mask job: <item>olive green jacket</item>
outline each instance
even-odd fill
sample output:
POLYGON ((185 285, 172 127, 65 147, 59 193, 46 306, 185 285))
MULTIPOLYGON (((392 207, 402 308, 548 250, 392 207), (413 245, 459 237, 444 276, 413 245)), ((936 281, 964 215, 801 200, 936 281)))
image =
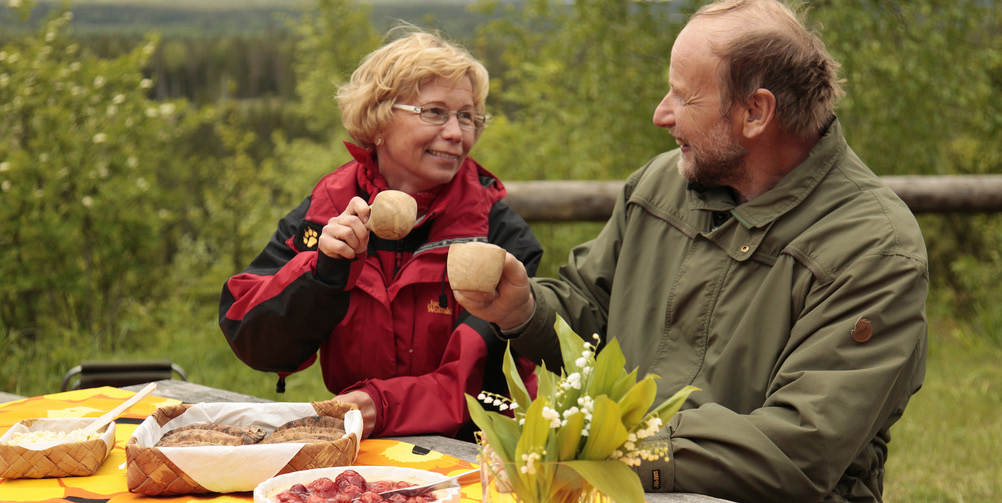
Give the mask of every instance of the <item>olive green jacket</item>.
POLYGON ((537 310, 524 333, 512 341, 514 349, 553 368, 559 361, 559 347, 551 327, 557 313, 583 336, 595 333, 620 340, 629 369, 659 375, 658 403, 688 383, 701 388, 660 433, 670 436, 671 458, 638 468, 646 490, 700 493, 740 501, 880 501, 889 430, 924 379, 927 338, 926 301, 928 289, 927 253, 920 230, 910 210, 848 147, 836 120, 804 162, 767 193, 737 206, 727 190, 691 187, 677 172, 678 150, 659 155, 628 179, 607 225, 596 239, 574 249, 557 279, 533 279, 537 310))

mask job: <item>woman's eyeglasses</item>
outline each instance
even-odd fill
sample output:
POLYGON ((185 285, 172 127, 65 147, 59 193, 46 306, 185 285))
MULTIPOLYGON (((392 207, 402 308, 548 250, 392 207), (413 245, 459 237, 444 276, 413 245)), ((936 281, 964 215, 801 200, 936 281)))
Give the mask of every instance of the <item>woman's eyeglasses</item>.
POLYGON ((392 108, 411 112, 419 116, 421 120, 427 123, 437 125, 444 125, 449 119, 450 115, 455 114, 460 127, 464 129, 479 129, 483 128, 487 120, 487 115, 472 111, 450 111, 442 107, 428 106, 423 107, 400 104, 394 104, 392 108))

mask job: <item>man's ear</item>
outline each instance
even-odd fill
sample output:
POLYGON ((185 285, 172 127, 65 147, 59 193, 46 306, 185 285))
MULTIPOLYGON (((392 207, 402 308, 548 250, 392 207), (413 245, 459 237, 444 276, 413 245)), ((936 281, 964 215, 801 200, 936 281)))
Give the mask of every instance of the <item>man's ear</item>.
POLYGON ((746 138, 753 138, 763 133, 768 127, 772 126, 775 120, 776 98, 769 90, 760 88, 755 91, 750 98, 744 104, 743 133, 746 138))

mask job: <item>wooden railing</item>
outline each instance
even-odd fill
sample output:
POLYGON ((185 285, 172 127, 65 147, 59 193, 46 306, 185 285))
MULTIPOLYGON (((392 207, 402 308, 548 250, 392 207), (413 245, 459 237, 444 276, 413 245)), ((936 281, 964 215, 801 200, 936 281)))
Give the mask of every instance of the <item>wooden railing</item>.
MULTIPOLYGON (((617 196, 622 188, 624 181, 505 181, 509 196, 504 200, 529 222, 605 221, 609 218, 617 196)), ((917 176, 892 176, 882 177, 888 186, 898 194, 914 213, 957 213, 1002 212, 1002 175, 917 176)))

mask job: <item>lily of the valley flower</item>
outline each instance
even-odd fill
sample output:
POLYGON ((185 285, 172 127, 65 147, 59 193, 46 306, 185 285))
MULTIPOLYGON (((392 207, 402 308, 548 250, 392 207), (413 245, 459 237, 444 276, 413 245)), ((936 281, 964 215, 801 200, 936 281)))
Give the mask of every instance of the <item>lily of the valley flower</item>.
POLYGON ((606 495, 614 495, 618 503, 639 503, 645 500, 639 478, 632 468, 644 461, 670 456, 670 445, 651 439, 679 409, 694 388, 688 385, 666 401, 653 407, 657 392, 654 376, 649 375, 638 381, 636 371, 626 372, 624 354, 615 338, 610 340, 598 351, 602 341, 597 334, 592 337, 594 343, 584 341, 559 317, 555 326, 560 342, 563 365, 558 376, 544 367, 537 369, 538 389, 536 398, 529 397, 510 352, 506 351, 503 369, 511 398, 485 392, 467 399, 472 419, 481 430, 485 451, 491 455, 483 461, 492 470, 498 471, 510 490, 527 503, 564 501, 568 488, 584 486, 552 482, 558 478, 565 481, 571 472, 606 495), (488 411, 479 401, 498 411, 488 411), (521 403, 529 406, 515 408, 521 403))

